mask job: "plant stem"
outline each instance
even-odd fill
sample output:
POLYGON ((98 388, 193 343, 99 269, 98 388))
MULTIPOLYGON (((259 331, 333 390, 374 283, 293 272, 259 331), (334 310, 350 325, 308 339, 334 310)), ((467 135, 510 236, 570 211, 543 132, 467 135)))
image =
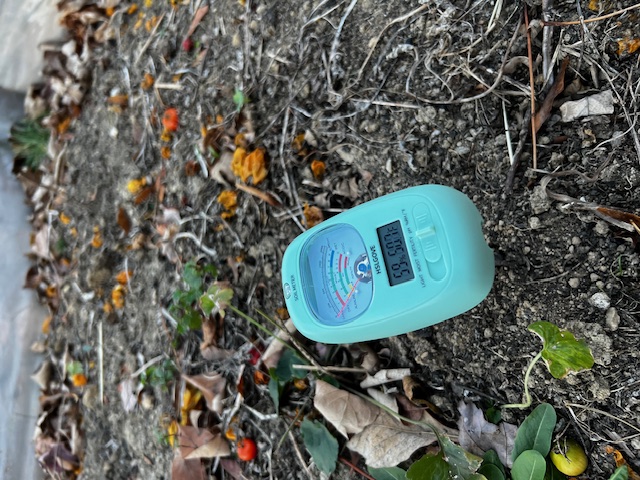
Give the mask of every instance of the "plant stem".
POLYGON ((272 332, 267 328, 261 324, 256 320, 232 305, 228 305, 228 308, 236 314, 248 321, 257 328, 261 330, 267 334, 267 335, 272 336, 275 340, 279 341, 287 348, 288 348, 295 353, 298 353, 296 349, 284 340, 272 332))
POLYGON ((542 356, 542 350, 533 358, 527 369, 525 373, 524 382, 524 394, 523 403, 515 404, 508 404, 500 406, 502 409, 509 408, 518 408, 523 409, 527 408, 531 406, 532 402, 531 396, 529 392, 528 385, 529 378, 534 366, 537 362, 542 356))

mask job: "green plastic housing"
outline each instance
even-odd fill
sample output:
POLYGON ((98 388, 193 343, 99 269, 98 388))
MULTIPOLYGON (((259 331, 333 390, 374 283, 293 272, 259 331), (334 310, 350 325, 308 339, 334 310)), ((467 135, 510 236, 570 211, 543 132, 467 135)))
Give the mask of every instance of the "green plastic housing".
POLYGON ((325 343, 350 343, 376 339, 402 334, 432 325, 465 312, 477 305, 487 296, 493 283, 495 267, 493 251, 486 244, 482 230, 482 218, 472 201, 464 194, 452 188, 439 185, 422 185, 395 192, 358 206, 333 217, 310 229, 293 240, 285 252, 282 267, 282 283, 287 308, 296 328, 309 339, 325 343))

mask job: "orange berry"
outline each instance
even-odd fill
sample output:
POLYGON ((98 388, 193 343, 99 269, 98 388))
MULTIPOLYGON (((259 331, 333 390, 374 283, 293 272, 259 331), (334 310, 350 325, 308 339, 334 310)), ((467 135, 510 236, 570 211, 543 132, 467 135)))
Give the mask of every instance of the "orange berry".
POLYGON ((245 461, 250 461, 254 459, 257 455, 257 448, 256 444, 254 440, 250 438, 242 438, 238 441, 237 448, 237 454, 239 459, 245 461))

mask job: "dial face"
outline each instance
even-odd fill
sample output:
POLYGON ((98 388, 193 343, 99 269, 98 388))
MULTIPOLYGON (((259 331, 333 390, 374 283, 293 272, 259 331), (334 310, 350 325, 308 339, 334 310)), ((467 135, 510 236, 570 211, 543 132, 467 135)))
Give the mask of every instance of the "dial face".
POLYGON ((373 276, 365 244, 359 234, 353 227, 344 224, 330 227, 313 236, 303 248, 303 257, 306 256, 308 264, 304 283, 305 297, 308 305, 319 320, 329 325, 343 324, 353 320, 365 312, 373 298, 373 276))

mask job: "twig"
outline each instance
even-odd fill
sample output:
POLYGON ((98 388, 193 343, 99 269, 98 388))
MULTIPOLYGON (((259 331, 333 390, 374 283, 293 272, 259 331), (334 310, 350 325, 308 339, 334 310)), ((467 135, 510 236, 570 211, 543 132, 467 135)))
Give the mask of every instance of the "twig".
POLYGON ((318 371, 320 370, 330 372, 337 372, 360 373, 367 373, 366 369, 362 368, 355 367, 323 366, 319 367, 310 365, 301 365, 297 364, 292 366, 292 368, 309 371, 318 371))
POLYGON ((103 325, 101 319, 98 324, 98 353, 99 375, 99 392, 100 404, 103 405, 104 403, 104 366, 103 343, 103 325))
POLYGON ((513 165, 515 160, 514 155, 511 136, 506 108, 506 104, 503 99, 502 104, 503 116, 504 126, 506 138, 509 157, 510 165, 513 165))
POLYGON ((292 444, 297 458, 309 479, 315 479, 304 459, 295 439, 292 432, 288 431, 288 436, 292 444))
POLYGON ((188 238, 195 242, 198 247, 208 255, 213 258, 217 258, 217 253, 215 249, 210 248, 203 244, 203 242, 199 239, 191 232, 182 232, 175 235, 174 240, 175 241, 182 238, 188 238))
POLYGON ((528 137, 528 131, 530 127, 531 111, 528 109, 522 122, 521 128, 519 134, 519 141, 513 156, 513 162, 511 165, 507 175, 507 179, 505 183, 505 193, 509 193, 512 191, 516 172, 519 166, 522 153, 523 153, 525 144, 528 137))
POLYGON ((136 58, 134 62, 134 67, 138 63, 142 56, 149 46, 151 42, 154 38, 154 36, 162 22, 166 13, 162 13, 158 19, 153 29, 150 33, 149 37, 141 49, 136 58))
POLYGON ((352 469, 360 475, 368 480, 375 480, 375 478, 371 476, 349 461, 342 457, 339 457, 339 461, 346 465, 352 469))
POLYGON ((330 53, 329 60, 329 70, 328 74, 330 82, 329 81, 329 86, 333 91, 333 83, 331 80, 331 71, 337 55, 337 50, 339 43, 339 38, 347 18, 355 6, 358 0, 352 0, 341 19, 335 34, 330 53))
MULTIPOLYGON (((553 35, 553 26, 545 24, 543 28, 542 52, 543 62, 543 72, 544 84, 553 83, 553 67, 552 56, 550 52, 551 48, 551 43, 553 35)), ((549 20, 550 13, 552 8, 553 0, 543 0, 542 5, 543 23, 549 20)))
POLYGON ((537 132, 535 118, 535 86, 533 70, 532 45, 531 40, 531 34, 529 29, 528 8, 524 7, 524 15, 527 40, 527 49, 529 68, 530 94, 531 126, 533 168, 537 169, 537 132))
POLYGON ((134 378, 138 376, 145 371, 151 366, 157 363, 164 358, 165 358, 165 355, 158 355, 147 362, 141 366, 141 367, 131 374, 130 373, 130 378, 134 378))
POLYGON ((542 21, 543 25, 554 26, 563 26, 578 25, 600 21, 607 19, 612 17, 621 15, 629 11, 640 8, 640 3, 628 7, 602 16, 600 16, 587 19, 581 19, 569 21, 542 21))

